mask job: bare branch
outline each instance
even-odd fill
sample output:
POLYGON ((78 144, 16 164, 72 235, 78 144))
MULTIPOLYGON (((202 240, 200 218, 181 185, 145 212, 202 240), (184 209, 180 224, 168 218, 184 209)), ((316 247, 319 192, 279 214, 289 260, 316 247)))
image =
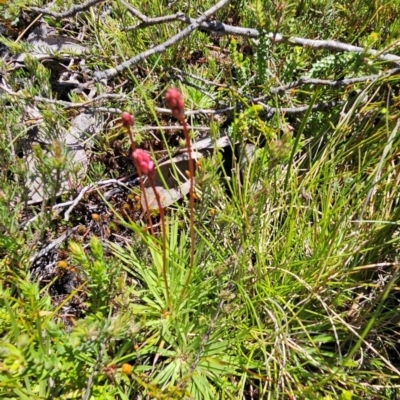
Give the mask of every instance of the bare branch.
POLYGON ((220 0, 219 2, 208 10, 201 16, 197 19, 192 22, 188 27, 183 30, 179 32, 163 43, 137 55, 129 60, 126 61, 113 68, 100 72, 96 72, 94 75, 96 80, 98 81, 111 78, 115 76, 126 69, 131 67, 136 64, 144 60, 150 56, 154 54, 160 53, 164 51, 169 47, 175 44, 186 37, 190 35, 190 33, 198 28, 201 24, 229 2, 229 0, 220 0))
MULTIPOLYGON (((274 108, 276 107, 271 107, 259 101, 258 104, 262 106, 265 111, 263 112, 267 118, 268 118, 277 113, 286 114, 297 114, 302 113, 308 110, 310 106, 308 105, 301 106, 288 108, 282 107, 274 108)), ((233 106, 215 110, 213 109, 205 109, 186 111, 184 116, 199 115, 199 114, 206 115, 212 115, 225 114, 234 111, 239 111, 244 107, 241 105, 233 106)), ((318 103, 313 105, 312 108, 313 111, 322 111, 342 104, 345 102, 341 101, 331 101, 318 103)), ((156 111, 162 114, 171 114, 172 116, 171 110, 159 107, 155 107, 156 111)))
MULTIPOLYGON (((98 80, 109 78, 114 76, 123 70, 138 63, 153 54, 161 52, 190 34, 191 32, 199 27, 216 35, 230 35, 258 39, 259 33, 255 28, 246 28, 228 25, 219 21, 205 21, 220 8, 224 6, 229 0, 222 0, 203 14, 200 18, 196 19, 188 17, 182 13, 178 13, 154 18, 149 18, 122 0, 122 2, 129 12, 141 21, 141 23, 127 29, 136 29, 152 25, 169 22, 178 21, 189 24, 189 27, 175 35, 164 43, 138 55, 114 68, 101 72, 95 74, 98 80)), ((373 49, 367 49, 332 40, 318 40, 295 37, 285 37, 278 33, 269 33, 268 35, 272 42, 277 43, 287 43, 289 45, 344 52, 364 53, 367 55, 375 57, 381 61, 386 61, 396 63, 400 63, 400 56, 388 53, 383 55, 381 51, 373 49)), ((36 7, 30 7, 36 12, 51 16, 56 19, 71 17, 79 12, 84 11, 105 0, 90 0, 83 4, 74 6, 64 12, 58 13, 36 7)))
POLYGON ((322 49, 345 52, 364 53, 368 55, 376 57, 379 61, 387 61, 391 62, 400 63, 400 57, 396 55, 390 54, 382 54, 381 51, 376 50, 372 49, 367 49, 332 40, 319 40, 307 39, 296 37, 291 37, 286 40, 283 38, 280 40, 272 40, 278 43, 281 42, 286 42, 292 45, 304 47, 311 47, 317 49, 322 49))
POLYGON ((142 22, 136 25, 126 28, 125 31, 129 31, 143 28, 149 26, 170 22, 176 21, 180 21, 184 16, 183 12, 179 12, 175 14, 163 16, 158 17, 150 18, 143 14, 138 10, 127 3, 125 1, 121 0, 121 2, 134 17, 138 18, 142 22))
MULTIPOLYGON (((373 56, 382 61, 387 61, 396 63, 400 63, 400 56, 392 54, 382 54, 381 51, 371 49, 367 49, 332 40, 320 40, 308 39, 297 37, 285 37, 278 33, 269 32, 268 36, 273 43, 286 43, 290 45, 304 47, 309 47, 317 49, 322 49, 343 52, 365 53, 367 55, 373 56)), ((228 25, 218 21, 206 21, 201 24, 201 28, 211 32, 217 35, 231 35, 257 39, 259 37, 259 33, 256 29, 250 28, 245 28, 228 25)), ((185 16, 180 18, 181 21, 187 23, 191 23, 195 20, 186 16, 185 16)))
POLYGON ((85 3, 73 6, 68 10, 67 11, 58 13, 59 12, 53 12, 49 10, 36 7, 30 7, 30 9, 36 12, 41 14, 50 16, 58 20, 59 19, 71 17, 75 15, 80 12, 88 10, 89 8, 98 4, 104 1, 105 0, 89 0, 85 3))
POLYGON ((273 94, 277 94, 285 92, 285 91, 299 87, 303 85, 314 85, 327 86, 335 88, 339 87, 352 85, 358 83, 374 81, 394 75, 400 73, 400 66, 386 71, 382 73, 366 76, 351 78, 340 80, 326 80, 309 78, 303 77, 296 81, 270 89, 269 93, 262 96, 250 99, 251 101, 256 102, 262 101, 269 97, 273 94))
MULTIPOLYGON (((263 101, 271 96, 270 95, 283 93, 289 90, 305 85, 313 85, 326 86, 334 88, 353 85, 359 83, 374 81, 392 76, 400 73, 400 66, 389 70, 372 75, 350 78, 339 80, 327 80, 302 77, 299 80, 291 82, 287 84, 271 88, 267 94, 255 98, 248 97, 248 101, 254 103, 263 101)), ((171 70, 178 72, 180 74, 188 76, 210 86, 227 87, 226 85, 222 85, 202 78, 192 74, 182 71, 176 67, 172 67, 171 70)))
MULTIPOLYGON (((263 102, 258 102, 258 104, 262 105, 266 111, 262 111, 267 119, 277 113, 284 114, 290 114, 292 115, 302 113, 308 111, 310 107, 309 105, 303 105, 305 106, 287 108, 283 107, 275 108, 262 103, 263 102)), ((323 102, 315 104, 311 107, 311 110, 316 111, 323 111, 345 103, 341 100, 332 100, 334 101, 323 102)))
POLYGON ((122 0, 120 0, 121 2, 132 15, 140 20, 140 21, 145 22, 149 21, 151 18, 148 17, 140 12, 140 11, 133 7, 129 4, 122 0))
MULTIPOLYGON (((308 84, 327 86, 335 88, 365 82, 374 81, 400 73, 400 67, 396 67, 379 74, 340 80, 328 80, 305 78, 303 77, 296 81, 270 89, 269 93, 262 96, 247 99, 250 104, 258 103, 264 107, 265 111, 268 118, 277 113, 288 114, 298 114, 307 111, 309 107, 308 105, 288 108, 282 107, 275 108, 263 103, 267 98, 274 94, 282 93, 288 90, 308 84)), ((77 108, 88 108, 95 107, 98 112, 108 112, 112 114, 121 114, 122 110, 118 108, 97 107, 92 104, 104 100, 124 100, 127 98, 123 95, 103 94, 93 99, 83 103, 71 103, 66 101, 50 99, 38 96, 34 96, 32 100, 40 102, 44 102, 61 106, 66 109, 77 108)), ((185 112, 185 116, 202 115, 218 115, 240 110, 242 107, 241 103, 234 106, 230 106, 219 109, 209 109, 189 110, 185 112)), ((341 101, 332 101, 315 104, 312 108, 313 111, 321 111, 344 103, 341 101)), ((179 127, 170 126, 172 127, 143 127, 138 130, 157 130, 179 129, 179 127)), ((20 93, 11 91, 4 86, 0 84, 0 88, 9 94, 17 96, 22 96, 20 93)), ((162 114, 171 114, 170 109, 155 107, 156 111, 162 114)), ((189 76, 209 84, 215 84, 211 81, 207 81, 193 75, 187 74, 189 76)), ((193 129, 203 130, 206 128, 190 127, 193 129)), ((25 99, 30 101, 30 98, 25 99)))

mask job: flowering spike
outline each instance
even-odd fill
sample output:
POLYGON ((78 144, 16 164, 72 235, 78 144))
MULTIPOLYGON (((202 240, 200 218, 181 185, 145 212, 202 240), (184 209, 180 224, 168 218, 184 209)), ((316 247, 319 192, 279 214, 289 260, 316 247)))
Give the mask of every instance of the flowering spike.
POLYGON ((155 165, 153 161, 151 159, 149 154, 145 151, 141 149, 136 149, 132 154, 133 159, 136 167, 138 171, 150 177, 153 177, 155 172, 155 165))
POLYGON ((131 126, 134 124, 134 117, 128 112, 123 112, 121 115, 122 124, 126 127, 131 126))
POLYGON ((184 116, 184 102, 183 97, 179 90, 175 88, 169 88, 166 93, 165 98, 166 103, 168 108, 170 108, 172 112, 172 115, 179 120, 183 118, 184 116))

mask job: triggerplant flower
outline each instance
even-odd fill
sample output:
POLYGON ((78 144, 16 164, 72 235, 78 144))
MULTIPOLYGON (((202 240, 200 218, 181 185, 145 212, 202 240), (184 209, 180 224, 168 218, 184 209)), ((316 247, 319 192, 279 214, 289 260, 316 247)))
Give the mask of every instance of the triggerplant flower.
POLYGON ((121 116, 121 119, 124 126, 126 127, 130 126, 134 124, 134 117, 128 112, 123 112, 121 116))
POLYGON ((165 98, 166 103, 168 108, 170 108, 172 112, 172 115, 179 120, 183 119, 184 113, 184 101, 182 95, 178 89, 174 88, 169 88, 166 93, 165 98))
POLYGON ((132 154, 132 155, 136 168, 142 173, 149 176, 149 177, 153 177, 155 172, 155 165, 153 161, 151 159, 149 154, 145 151, 141 149, 136 149, 132 154))

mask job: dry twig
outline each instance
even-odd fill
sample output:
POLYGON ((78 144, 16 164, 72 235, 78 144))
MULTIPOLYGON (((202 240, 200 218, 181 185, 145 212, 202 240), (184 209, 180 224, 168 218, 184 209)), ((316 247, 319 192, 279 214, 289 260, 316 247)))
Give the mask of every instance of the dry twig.
POLYGON ((64 12, 53 12, 47 9, 44 9, 36 7, 30 7, 30 9, 38 13, 40 13, 44 15, 50 16, 58 20, 61 19, 70 17, 74 16, 80 12, 86 11, 87 10, 91 7, 96 5, 104 1, 105 0, 90 0, 85 3, 73 6, 68 10, 64 12))
MULTIPOLYGON (((306 47, 335 51, 344 52, 364 53, 370 56, 376 57, 378 60, 392 62, 398 64, 400 63, 400 56, 388 53, 383 55, 380 51, 373 49, 368 49, 333 40, 317 40, 298 37, 285 37, 278 33, 269 32, 268 36, 273 43, 284 43, 295 46, 306 47)), ((216 34, 219 35, 230 35, 256 39, 259 37, 259 33, 256 29, 239 27, 228 25, 218 21, 206 21, 201 24, 201 28, 216 34)), ((180 19, 183 22, 192 23, 193 19, 185 16, 184 18, 180 19)))
MULTIPOLYGON (((293 46, 310 47, 317 49, 322 49, 343 52, 363 53, 375 57, 379 60, 393 62, 397 64, 400 63, 400 56, 392 54, 383 54, 377 50, 364 48, 333 40, 317 40, 298 37, 285 37, 278 33, 269 32, 268 36, 273 43, 286 43, 293 46)), ((210 32, 216 35, 229 35, 257 39, 259 36, 259 31, 253 28, 239 27, 226 24, 219 21, 203 21, 200 25, 201 28, 210 32)), ((130 12, 142 21, 142 23, 126 29, 131 30, 162 23, 177 21, 186 23, 191 25, 198 21, 181 13, 154 18, 150 18, 123 2, 130 12)))
POLYGON ((150 56, 165 51, 165 50, 191 34, 195 30, 200 27, 201 24, 229 2, 229 0, 220 0, 218 3, 205 12, 197 19, 193 19, 193 22, 186 28, 170 38, 165 42, 139 54, 113 68, 104 71, 94 72, 95 80, 100 81, 106 79, 110 79, 126 69, 131 67, 144 60, 150 56))
POLYGON ((175 14, 151 18, 143 14, 138 10, 127 3, 125 1, 121 0, 121 2, 134 17, 138 18, 142 22, 134 26, 129 27, 125 29, 127 31, 139 29, 149 26, 170 22, 176 21, 180 21, 184 15, 181 11, 175 14))
MULTIPOLYGON (((291 107, 287 108, 283 107, 278 107, 278 108, 269 106, 261 102, 257 102, 266 110, 264 112, 268 118, 277 113, 286 114, 297 114, 305 112, 309 109, 309 105, 306 105, 298 107, 291 107)), ((234 111, 240 111, 243 106, 238 104, 237 106, 233 106, 215 110, 211 109, 203 109, 188 111, 185 112, 185 116, 196 115, 200 114, 205 115, 215 115, 222 114, 234 111)), ((313 111, 322 111, 344 103, 340 99, 338 101, 331 101, 318 103, 313 105, 312 108, 313 111)), ((156 111, 163 114, 171 114, 170 110, 165 108, 155 107, 156 111)))
POLYGON ((313 85, 326 86, 334 88, 345 86, 353 85, 353 84, 372 81, 388 77, 400 73, 400 67, 397 67, 386 71, 382 73, 366 76, 345 79, 339 80, 331 80, 315 79, 303 77, 296 81, 270 89, 269 93, 265 95, 251 99, 254 103, 255 102, 261 101, 267 98, 272 94, 278 94, 299 87, 303 85, 313 85))
MULTIPOLYGON (((104 188, 112 184, 116 184, 125 188, 129 189, 127 185, 123 182, 125 178, 119 180, 115 179, 110 179, 93 183, 83 188, 77 197, 73 200, 62 203, 58 203, 51 207, 53 211, 60 208, 69 207, 65 214, 64 218, 67 222, 69 219, 69 215, 79 202, 80 202, 84 195, 97 187, 104 188)), ((22 227, 25 229, 40 216, 41 212, 27 221, 22 227)), ((26 205, 34 205, 38 203, 37 201, 29 201, 26 205)))
MULTIPOLYGON (((64 220, 67 221, 69 220, 69 215, 81 200, 87 192, 93 189, 98 186, 104 187, 109 185, 112 184, 117 184, 124 187, 127 189, 129 188, 120 180, 112 179, 107 180, 98 182, 95 182, 83 188, 79 194, 71 204, 69 208, 67 210, 64 215, 64 220)), ((62 205, 58 205, 59 208, 62 205)))

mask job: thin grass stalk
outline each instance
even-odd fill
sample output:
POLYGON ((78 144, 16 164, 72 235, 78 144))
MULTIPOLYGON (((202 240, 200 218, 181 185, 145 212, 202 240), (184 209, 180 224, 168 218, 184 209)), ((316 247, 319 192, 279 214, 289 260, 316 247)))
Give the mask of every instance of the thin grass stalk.
MULTIPOLYGON (((165 284, 166 294, 168 307, 168 311, 171 311, 172 307, 171 306, 171 302, 170 298, 168 278, 167 273, 167 255, 166 230, 165 215, 164 210, 162 206, 159 194, 156 189, 154 179, 154 177, 149 175, 148 177, 149 181, 154 193, 160 213, 161 226, 162 232, 162 262, 163 266, 162 271, 165 284)), ((147 203, 146 206, 147 208, 147 203)))

